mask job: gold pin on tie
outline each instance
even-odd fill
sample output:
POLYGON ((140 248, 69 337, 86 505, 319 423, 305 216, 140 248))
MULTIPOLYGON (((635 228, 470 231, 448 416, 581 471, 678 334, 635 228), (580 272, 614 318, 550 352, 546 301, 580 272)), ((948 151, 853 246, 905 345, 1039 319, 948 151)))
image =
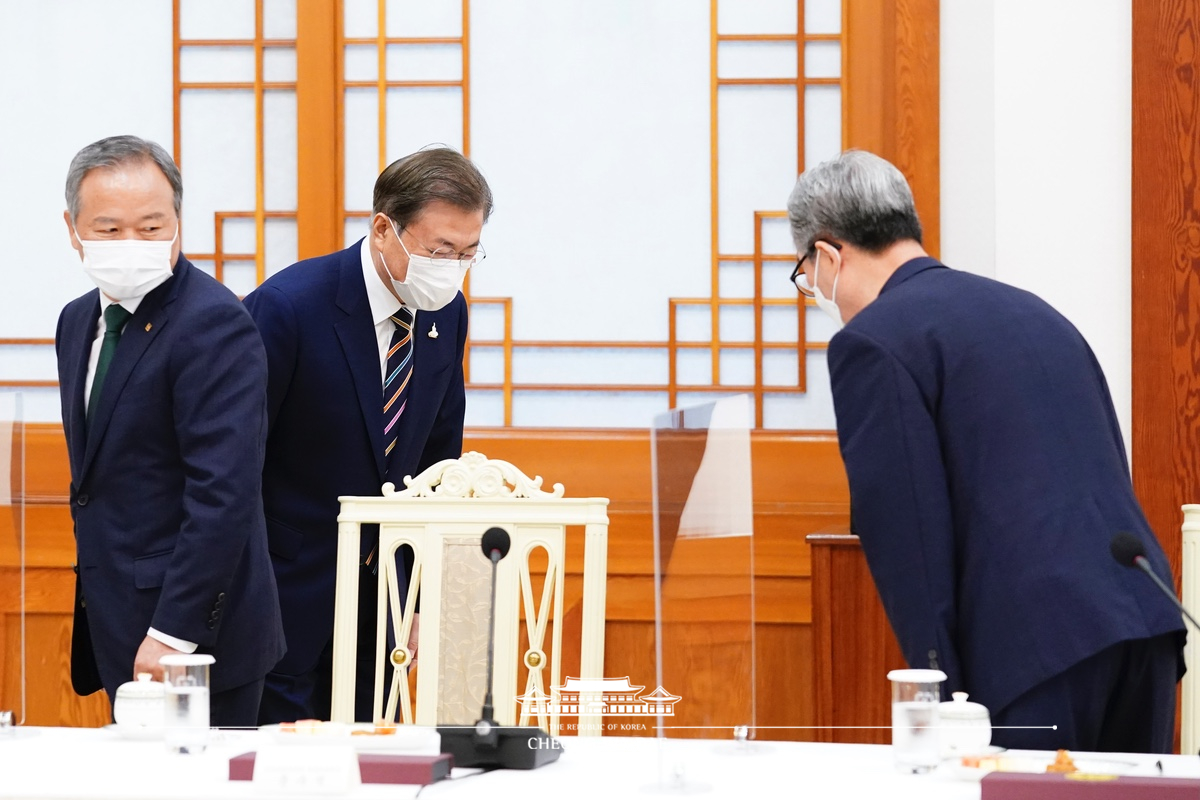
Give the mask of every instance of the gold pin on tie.
POLYGON ((148 332, 150 331, 152 327, 152 323, 147 323, 145 327, 145 331, 148 332))

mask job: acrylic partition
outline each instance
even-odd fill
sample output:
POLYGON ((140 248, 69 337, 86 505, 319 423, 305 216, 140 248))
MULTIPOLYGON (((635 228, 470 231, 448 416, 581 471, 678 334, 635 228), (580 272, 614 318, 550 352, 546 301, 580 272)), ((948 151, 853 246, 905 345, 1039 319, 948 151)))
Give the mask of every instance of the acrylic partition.
POLYGON ((0 608, 0 735, 8 725, 24 723, 26 715, 26 691, 27 669, 25 623, 25 451, 23 415, 23 399, 21 393, 0 393, 0 591, 4 596, 0 608))
MULTIPOLYGON (((678 738, 747 739, 755 734, 755 631, 753 522, 751 488, 750 426, 753 418, 751 397, 739 395, 693 408, 675 410, 656 417, 652 432, 656 591, 656 688, 638 698, 655 718, 661 750, 670 762, 669 740, 678 738)), ((687 781, 688 764, 666 764, 671 781, 687 781)))

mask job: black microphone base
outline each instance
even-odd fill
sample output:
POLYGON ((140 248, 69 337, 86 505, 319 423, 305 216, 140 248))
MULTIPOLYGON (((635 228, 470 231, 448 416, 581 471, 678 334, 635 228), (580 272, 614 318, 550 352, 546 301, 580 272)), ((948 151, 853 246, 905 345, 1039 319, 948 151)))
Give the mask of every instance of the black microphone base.
POLYGON ((480 733, 481 724, 474 727, 457 727, 439 726, 437 730, 441 737, 441 752, 453 756, 453 766, 465 768, 535 769, 557 760, 563 749, 560 742, 541 728, 489 725, 486 733, 480 733))

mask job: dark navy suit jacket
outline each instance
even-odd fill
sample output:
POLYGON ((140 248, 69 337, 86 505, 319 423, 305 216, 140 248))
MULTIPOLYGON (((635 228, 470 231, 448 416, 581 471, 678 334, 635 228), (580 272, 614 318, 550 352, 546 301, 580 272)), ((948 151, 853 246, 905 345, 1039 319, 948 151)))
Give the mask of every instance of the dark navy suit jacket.
POLYGON ((880 295, 831 339, 828 354, 840 444, 850 483, 853 522, 893 628, 910 666, 928 667, 931 651, 949 678, 947 690, 964 690, 995 713, 1028 689, 1115 643, 1183 630, 1181 616, 1143 574, 1114 562, 1108 544, 1115 533, 1127 530, 1140 538, 1158 575, 1170 576, 1167 562, 1134 496, 1121 435, 1103 373, 1084 339, 1067 320, 1035 295, 998 282, 947 268, 930 257, 908 261, 887 282, 880 295))
POLYGON ((198 651, 215 655, 210 686, 217 692, 261 679, 285 651, 278 602, 269 558, 260 490, 260 474, 266 435, 266 359, 255 325, 234 294, 180 256, 172 277, 145 297, 125 327, 88 428, 85 422, 84 397, 88 360, 101 310, 96 289, 66 305, 60 317, 56 337, 63 421, 71 467, 71 505, 77 545, 78 579, 72 654, 72 682, 82 695, 104 688, 112 695, 120 684, 133 679, 134 657, 149 628, 198 644, 198 651))
POLYGON ((443 459, 461 456, 465 395, 462 363, 467 332, 467 308, 462 295, 437 312, 418 311, 414 328, 413 372, 389 476, 385 474, 382 372, 379 351, 361 265, 360 242, 345 250, 294 264, 268 280, 244 299, 263 336, 269 364, 269 434, 263 484, 270 547, 277 576, 289 648, 276 670, 289 676, 311 672, 332 635, 339 496, 378 496, 386 479, 403 488, 402 480, 443 459), (439 337, 430 339, 428 332, 435 323, 439 337))

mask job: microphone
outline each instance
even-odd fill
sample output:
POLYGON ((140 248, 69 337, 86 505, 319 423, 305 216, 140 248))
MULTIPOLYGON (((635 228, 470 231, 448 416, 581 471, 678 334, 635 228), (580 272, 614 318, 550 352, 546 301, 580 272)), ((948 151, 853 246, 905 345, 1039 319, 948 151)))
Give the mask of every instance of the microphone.
POLYGON ((491 599, 489 615, 486 692, 480 719, 473 727, 438 726, 437 730, 441 737, 441 752, 452 755, 454 766, 463 768, 480 767, 490 769, 533 769, 557 760, 562 751, 562 745, 553 737, 539 727, 500 726, 494 719, 493 689, 495 612, 496 606, 496 573, 498 562, 508 554, 511 544, 510 535, 501 527, 491 527, 483 535, 480 543, 483 554, 491 563, 491 599))
POLYGON ((1195 629, 1200 630, 1200 625, 1181 603, 1172 589, 1155 574, 1146 557, 1143 543, 1135 536, 1127 532, 1118 532, 1112 539, 1110 543, 1110 551, 1116 561, 1125 566, 1139 568, 1149 576, 1163 593, 1170 599, 1195 629))

